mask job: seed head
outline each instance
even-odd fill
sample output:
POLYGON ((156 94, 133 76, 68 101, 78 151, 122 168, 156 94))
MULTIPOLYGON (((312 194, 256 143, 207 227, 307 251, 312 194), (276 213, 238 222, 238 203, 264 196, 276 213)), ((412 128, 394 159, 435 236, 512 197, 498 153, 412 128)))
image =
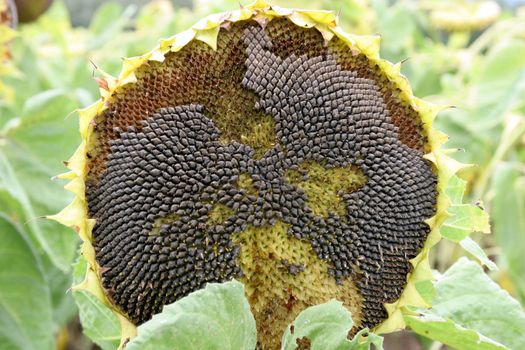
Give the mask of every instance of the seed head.
POLYGON ((434 150, 420 112, 379 62, 350 46, 344 36, 329 36, 320 28, 303 28, 284 16, 262 22, 249 19, 234 21, 218 31, 216 50, 200 40, 193 40, 175 52, 166 52, 162 60, 151 60, 134 71, 135 82, 115 89, 103 108, 94 113, 85 150, 85 193, 87 216, 93 225, 89 241, 94 250, 93 262, 110 303, 135 324, 142 324, 167 305, 210 283, 234 279, 242 280, 257 323, 261 348, 276 349, 283 330, 303 308, 337 298, 351 310, 357 329, 378 326, 389 317, 384 305, 400 300, 413 266, 410 261, 421 253, 431 229, 427 221, 437 213, 438 171, 424 155, 434 150))

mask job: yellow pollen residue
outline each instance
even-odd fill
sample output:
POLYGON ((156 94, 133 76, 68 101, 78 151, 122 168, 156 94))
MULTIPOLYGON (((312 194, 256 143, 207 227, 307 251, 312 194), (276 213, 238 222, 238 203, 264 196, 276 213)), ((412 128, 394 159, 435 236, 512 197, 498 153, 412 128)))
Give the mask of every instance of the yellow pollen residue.
POLYGON ((208 217, 208 221, 207 221, 209 225, 216 225, 222 223, 231 216, 234 215, 234 211, 230 208, 220 203, 215 203, 211 211, 210 212, 208 217))
POLYGON ((239 176, 237 183, 237 187, 241 189, 245 189, 248 195, 257 195, 258 191, 253 184, 253 180, 251 176, 249 174, 245 173, 241 173, 239 176))
POLYGON ((330 212, 343 218, 347 216, 347 208, 341 196, 344 193, 350 193, 357 190, 366 183, 367 179, 363 172, 358 167, 351 165, 344 167, 327 168, 320 164, 312 161, 302 162, 298 170, 289 170, 284 174, 290 183, 302 189, 306 194, 308 198, 308 205, 312 210, 314 214, 326 218, 330 212))
POLYGON ((166 216, 158 218, 154 221, 153 226, 150 232, 149 231, 149 235, 159 235, 162 227, 162 225, 167 225, 178 220, 180 218, 174 213, 173 213, 166 216))
POLYGON ((288 226, 281 221, 272 226, 255 227, 251 226, 234 237, 234 242, 240 245, 241 249, 238 261, 244 275, 241 279, 245 286, 246 294, 251 306, 258 328, 259 343, 265 345, 264 349, 268 350, 279 349, 281 336, 286 327, 295 319, 299 312, 310 306, 316 305, 334 299, 340 300, 351 311, 353 319, 357 327, 361 324, 362 316, 362 299, 354 283, 351 278, 343 279, 340 284, 328 273, 329 263, 318 258, 309 242, 298 239, 287 234, 288 226), (272 327, 266 326, 272 323, 272 327))

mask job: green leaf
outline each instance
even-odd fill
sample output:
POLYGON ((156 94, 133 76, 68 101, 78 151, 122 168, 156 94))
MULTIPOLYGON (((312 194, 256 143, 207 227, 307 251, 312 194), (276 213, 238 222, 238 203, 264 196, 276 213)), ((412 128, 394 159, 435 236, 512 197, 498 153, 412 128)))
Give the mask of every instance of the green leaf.
MULTIPOLYGON (((53 332, 57 330, 68 322, 70 318, 74 316, 76 309, 71 294, 65 294, 70 285, 70 276, 64 274, 64 270, 58 269, 54 263, 50 259, 50 255, 44 254, 42 243, 47 244, 47 240, 41 241, 44 237, 38 236, 47 234, 46 230, 41 230, 45 223, 35 221, 33 207, 30 202, 25 190, 19 182, 17 176, 5 157, 0 152, 0 207, 3 214, 11 218, 12 221, 25 229, 26 237, 31 238, 30 244, 39 261, 39 266, 42 271, 48 285, 51 296, 54 324, 53 332)), ((54 248, 60 247, 57 244, 54 248)))
POLYGON ((382 337, 369 333, 368 329, 361 330, 351 341, 347 338, 350 330, 354 324, 350 313, 340 301, 332 300, 326 303, 310 307, 300 313, 295 320, 287 329, 283 335, 281 349, 284 350, 295 350, 298 346, 297 341, 304 338, 308 339, 310 343, 310 349, 315 350, 322 350, 326 349, 339 350, 362 349, 368 349, 373 342, 377 349, 382 349, 382 337))
POLYGON ((244 295, 244 286, 236 281, 221 284, 213 283, 208 284, 204 289, 196 291, 174 303, 164 306, 162 313, 156 315, 149 321, 138 327, 138 335, 127 345, 126 350, 191 350, 195 349, 218 350, 228 349, 235 350, 254 350, 256 345, 256 331, 255 322, 248 303, 244 295))
POLYGON ((119 18, 123 11, 123 6, 118 3, 109 2, 101 5, 98 8, 91 19, 89 27, 90 33, 95 35, 99 35, 103 33, 110 27, 114 24, 115 20, 119 18))
POLYGON ((427 310, 418 310, 419 316, 405 315, 405 319, 412 329, 422 335, 459 349, 478 349, 480 342, 489 349, 501 349, 502 345, 510 349, 518 349, 525 348, 525 335, 523 331, 525 327, 525 313, 520 304, 488 277, 479 265, 465 258, 462 258, 441 276, 435 284, 436 292, 432 308, 427 310))
POLYGON ((486 233, 490 232, 489 218, 484 209, 477 205, 467 204, 462 203, 466 185, 466 182, 456 176, 452 176, 447 185, 446 193, 452 205, 447 210, 450 215, 441 228, 440 232, 443 237, 455 242, 459 242, 465 239, 471 232, 481 232, 486 233))
POLYGON ((522 170, 523 164, 519 163, 505 163, 497 166, 493 176, 494 197, 491 204, 492 210, 492 217, 494 225, 494 235, 497 243, 502 249, 502 258, 503 262, 507 267, 515 289, 522 302, 525 302, 525 265, 524 261, 525 243, 525 204, 525 177, 522 170))
POLYGON ((497 270, 496 266, 487 256, 481 247, 472 239, 468 235, 473 231, 487 232, 490 231, 488 214, 481 208, 477 206, 462 204, 467 182, 456 176, 452 176, 449 181, 445 191, 452 205, 448 212, 455 216, 447 219, 444 226, 441 231, 442 236, 459 244, 466 251, 471 254, 491 270, 497 270))
POLYGON ((463 121, 473 133, 479 133, 500 126, 504 117, 522 103, 525 92, 525 62, 522 58, 525 54, 525 41, 512 39, 504 41, 500 44, 493 47, 484 58, 480 71, 472 70, 471 90, 469 94, 470 102, 473 106, 469 118, 463 121))
POLYGON ((481 247, 470 237, 467 237, 459 242, 460 246, 466 251, 475 257, 478 261, 489 269, 493 271, 498 269, 495 263, 491 261, 481 247))
MULTIPOLYGON (((121 329, 119 321, 117 317, 112 311, 93 295, 86 291, 74 291, 73 295, 78 307, 80 319, 84 333, 87 336, 104 350, 114 350, 118 348, 121 336, 121 329)), ((87 266, 86 260, 81 255, 78 261, 74 265, 74 277, 75 283, 80 283, 85 277, 87 266)))
POLYGON ((487 55, 487 61, 483 67, 482 71, 477 75, 477 79, 481 82, 493 83, 496 82, 505 82, 509 85, 515 77, 515 73, 525 68, 525 62, 523 58, 525 54, 525 42, 521 41, 509 41, 497 46, 487 55))
POLYGON ((446 187, 445 192, 450 201, 452 205, 457 205, 463 203, 463 198, 466 188, 466 181, 461 179, 457 175, 453 175, 449 180, 446 187))
POLYGON ((339 301, 333 300, 326 303, 310 307, 300 313, 292 324, 287 329, 282 339, 282 350, 295 350, 297 347, 297 340, 306 337, 311 340, 311 350, 332 349, 336 350, 349 348, 349 342, 347 335, 353 325, 351 314, 339 301))
POLYGON ((420 311, 418 316, 413 316, 405 315, 405 322, 414 332, 419 334, 441 342, 453 348, 461 350, 485 350, 508 349, 508 348, 489 339, 474 330, 464 328, 448 319, 445 319, 430 312, 420 311))
POLYGON ((84 334, 90 338, 95 343, 105 350, 114 350, 118 348, 121 336, 121 330, 117 316, 93 295, 85 291, 74 291, 73 295, 79 309, 80 318, 84 334))
POLYGON ((35 221, 37 217, 25 189, 19 181, 19 176, 14 172, 13 168, 7 158, 1 153, 2 149, 0 147, 0 192, 2 190, 11 196, 17 202, 16 209, 12 207, 4 207, 4 210, 9 210, 13 215, 16 211, 16 219, 20 222, 26 222, 34 242, 32 242, 45 251, 56 265, 62 267, 62 269, 67 270, 67 267, 52 253, 54 252, 53 247, 49 241, 49 238, 45 236, 39 225, 35 221))
MULTIPOLYGON (((0 207, 26 229, 32 246, 39 257, 50 290, 53 309, 54 332, 64 326, 77 312, 71 293, 65 293, 71 284, 69 275, 70 265, 78 240, 72 230, 42 218, 43 215, 54 213, 66 205, 70 197, 62 187, 63 184, 53 183, 50 179, 61 167, 60 161, 54 156, 60 156, 66 134, 61 132, 66 124, 62 121, 56 121, 59 129, 57 134, 48 134, 58 128, 50 123, 59 108, 72 106, 68 96, 60 89, 51 89, 34 95, 25 100, 21 114, 16 118, 12 118, 2 131, 4 140, 0 148, 0 189, 4 188, 13 200, 4 202, 0 198, 0 207), (50 136, 41 137, 42 133, 50 136)), ((69 121, 74 125, 74 120, 69 121)))
POLYGON ((500 45, 496 45, 488 54, 480 72, 476 72, 473 78, 475 98, 478 111, 483 111, 481 120, 475 123, 474 127, 484 126, 485 121, 488 125, 494 125, 494 123, 499 123, 507 111, 511 110, 515 107, 516 103, 520 103, 522 94, 525 88, 525 83, 523 79, 525 72, 525 62, 523 58, 525 54, 525 41, 509 40, 500 45))
POLYGON ((431 280, 423 280, 423 281, 416 282, 415 287, 422 298, 430 305, 431 305, 435 294, 435 289, 433 284, 431 280))
POLYGON ((20 229, 3 214, 0 214, 0 235, 1 239, 0 252, 0 346, 3 350, 43 350, 54 349, 53 325, 50 293, 38 260, 20 229))
POLYGON ((100 6, 97 10, 90 23, 90 31, 94 37, 89 44, 89 49, 92 50, 100 47, 108 42, 113 38, 117 37, 118 35, 130 21, 136 10, 136 6, 129 6, 124 10, 121 4, 109 2, 100 6))
POLYGON ((62 188, 63 184, 53 183, 50 178, 64 170, 62 161, 68 158, 75 148, 78 141, 76 128, 77 122, 72 118, 64 121, 65 115, 57 116, 55 112, 61 108, 73 109, 72 98, 62 90, 55 89, 36 94, 25 101, 23 113, 20 118, 11 120, 11 127, 5 130, 4 141, 0 147, 2 158, 0 162, 0 172, 8 189, 21 203, 24 211, 23 220, 28 224, 36 249, 44 251, 52 262, 64 272, 69 272, 79 238, 71 230, 57 223, 42 219, 43 216, 53 214, 59 211, 68 204, 72 196, 62 188))
POLYGON ((371 350, 369 349, 378 350, 383 350, 383 337, 376 334, 372 333, 367 329, 362 329, 356 334, 350 343, 351 344, 349 349, 354 350, 371 350))
POLYGON ((383 35, 382 55, 393 61, 398 61, 406 58, 405 53, 413 48, 415 36, 419 36, 417 24, 417 19, 412 8, 404 3, 398 3, 387 10, 379 12, 380 20, 378 21, 379 31, 383 35))
POLYGON ((467 204, 460 205, 451 206, 447 211, 452 216, 447 219, 440 230, 441 234, 443 237, 455 242, 459 242, 467 237, 471 232, 482 232, 486 233, 490 232, 490 228, 488 218, 488 216, 483 209, 475 205, 467 204))

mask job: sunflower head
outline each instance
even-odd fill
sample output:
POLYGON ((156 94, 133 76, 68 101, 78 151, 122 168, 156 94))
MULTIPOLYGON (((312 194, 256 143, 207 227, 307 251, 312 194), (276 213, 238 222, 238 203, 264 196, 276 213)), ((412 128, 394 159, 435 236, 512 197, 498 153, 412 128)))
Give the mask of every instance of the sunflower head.
POLYGON ((437 229, 446 205, 442 188, 450 176, 439 148, 444 138, 430 127, 438 109, 414 97, 398 66, 378 58, 378 38, 354 36, 341 31, 332 12, 282 9, 260 1, 236 11, 207 17, 187 31, 161 42, 157 48, 142 56, 126 60, 119 78, 106 77, 101 84, 102 99, 79 114, 83 142, 68 164, 72 171, 62 176, 73 180, 67 187, 78 195, 74 202, 54 219, 76 227, 84 241, 82 252, 91 265, 83 287, 89 288, 120 316, 130 336, 135 326, 148 320, 165 306, 212 282, 242 280, 257 323, 261 348, 278 349, 281 333, 302 309, 336 298, 351 310, 356 325, 353 332, 366 327, 384 331, 404 327, 398 310, 405 305, 421 305, 414 285, 429 278, 427 254, 439 236, 437 229))
POLYGON ((441 3, 437 3, 430 13, 430 22, 434 27, 448 32, 461 31, 468 31, 470 32, 484 29, 496 21, 499 17, 501 13, 501 9, 497 2, 493 1, 476 1, 472 2, 468 1, 445 1, 441 3))

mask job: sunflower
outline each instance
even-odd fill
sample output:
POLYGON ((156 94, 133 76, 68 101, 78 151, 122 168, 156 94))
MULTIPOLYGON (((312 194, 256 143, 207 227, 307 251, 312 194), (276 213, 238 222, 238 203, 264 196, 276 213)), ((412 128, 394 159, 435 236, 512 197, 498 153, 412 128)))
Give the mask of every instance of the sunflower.
POLYGON ((336 298, 345 304, 355 321, 354 333, 366 327, 383 333, 404 327, 401 307, 425 305, 415 286, 431 279, 427 253, 440 240, 439 229, 449 202, 443 190, 454 171, 440 148, 447 138, 432 128, 432 121, 441 108, 415 98, 399 67, 379 58, 379 36, 353 36, 342 31, 333 12, 286 9, 259 0, 238 10, 206 17, 184 32, 161 41, 153 51, 125 60, 118 79, 106 75, 100 82, 102 99, 80 112, 81 145, 66 165, 72 170, 60 177, 71 180, 66 188, 76 194, 74 201, 53 219, 75 228, 83 239, 82 253, 89 263, 85 281, 79 287, 96 295, 122 320, 122 342, 134 336, 136 326, 145 322, 167 305, 210 283, 236 279, 242 282, 257 323, 259 344, 262 349, 278 349, 281 334, 302 309, 336 298))

